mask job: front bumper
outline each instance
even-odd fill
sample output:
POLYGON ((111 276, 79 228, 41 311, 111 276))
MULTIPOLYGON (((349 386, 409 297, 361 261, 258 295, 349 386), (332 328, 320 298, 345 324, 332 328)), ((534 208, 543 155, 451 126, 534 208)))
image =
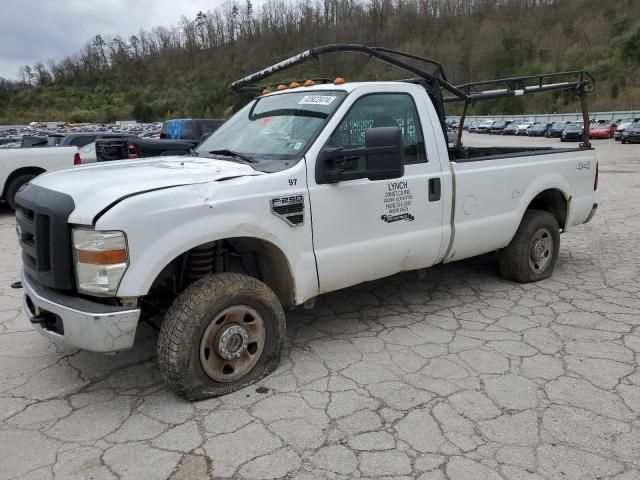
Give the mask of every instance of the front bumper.
POLYGON ((45 336, 52 339, 80 349, 106 353, 127 349, 132 347, 140 314, 139 308, 104 305, 81 298, 69 296, 40 285, 23 272, 22 277, 22 284, 25 290, 23 305, 24 310, 36 330, 45 336))

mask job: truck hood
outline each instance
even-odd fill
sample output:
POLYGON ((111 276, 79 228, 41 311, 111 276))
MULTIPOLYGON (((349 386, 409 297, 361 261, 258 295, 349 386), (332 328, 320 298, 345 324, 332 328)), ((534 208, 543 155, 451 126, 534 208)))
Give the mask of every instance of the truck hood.
POLYGON ((264 173, 253 169, 248 165, 227 161, 200 157, 182 156, 165 157, 133 161, 127 160, 75 167, 70 169, 43 174, 31 182, 36 185, 70 195, 75 203, 75 209, 71 215, 71 223, 92 224, 95 217, 108 206, 123 198, 148 191, 184 185, 198 184, 244 176, 264 175, 264 173))

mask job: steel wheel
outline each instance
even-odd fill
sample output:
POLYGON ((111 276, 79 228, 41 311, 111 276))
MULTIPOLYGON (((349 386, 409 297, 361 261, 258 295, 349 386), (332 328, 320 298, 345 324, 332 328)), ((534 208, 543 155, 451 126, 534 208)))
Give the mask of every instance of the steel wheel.
POLYGON ((253 308, 246 305, 234 305, 223 310, 212 319, 201 337, 200 346, 200 362, 205 373, 213 380, 219 382, 231 382, 238 379, 248 373, 257 363, 264 349, 266 338, 266 330, 265 323, 261 315, 253 308))
POLYGON ((537 273, 541 273, 545 271, 549 264, 553 256, 554 246, 553 238, 550 231, 545 228, 540 228, 535 233, 531 241, 529 249, 529 266, 532 272, 537 273))

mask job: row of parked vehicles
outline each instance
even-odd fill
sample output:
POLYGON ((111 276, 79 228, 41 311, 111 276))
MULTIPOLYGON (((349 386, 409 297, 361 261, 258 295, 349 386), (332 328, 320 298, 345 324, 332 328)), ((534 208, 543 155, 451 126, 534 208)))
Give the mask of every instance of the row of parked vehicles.
MULTIPOLYGON (((223 124, 225 120, 213 119, 175 119, 166 121, 160 125, 158 138, 136 136, 133 131, 116 131, 109 129, 89 129, 85 131, 59 132, 40 131, 36 135, 32 132, 26 133, 19 137, 19 144, 11 148, 0 148, 0 199, 5 200, 11 208, 16 209, 15 196, 20 187, 46 171, 60 170, 79 165, 118 160, 129 160, 148 157, 189 155, 193 149, 223 124)), ((11 143, 5 143, 3 147, 9 147, 11 143)))
MULTIPOLYGON (((538 122, 532 121, 518 122, 510 120, 499 120, 487 119, 485 120, 471 122, 463 128, 471 133, 477 133, 507 135, 524 135, 532 137, 560 138, 561 142, 570 141, 578 141, 582 139, 584 127, 582 121, 548 122, 538 122)), ((630 118, 613 121, 598 121, 591 124, 589 130, 589 139, 609 139, 614 138, 624 143, 640 143, 640 118, 630 118)))

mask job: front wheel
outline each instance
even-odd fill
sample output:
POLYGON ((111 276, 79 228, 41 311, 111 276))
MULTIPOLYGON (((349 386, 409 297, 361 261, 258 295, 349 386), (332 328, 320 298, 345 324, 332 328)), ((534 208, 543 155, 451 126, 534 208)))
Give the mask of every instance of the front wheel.
POLYGON ((527 210, 514 237, 508 246, 500 251, 499 262, 500 273, 504 278, 521 283, 527 283, 542 280, 551 276, 558 258, 560 239, 559 226, 555 217, 548 212, 540 210, 527 210))
POLYGON ((268 286, 254 278, 236 273, 212 274, 192 284, 179 295, 165 315, 158 341, 158 360, 162 379, 190 401, 223 395, 252 384, 272 372, 278 365, 285 334, 285 315, 278 298, 268 286))

